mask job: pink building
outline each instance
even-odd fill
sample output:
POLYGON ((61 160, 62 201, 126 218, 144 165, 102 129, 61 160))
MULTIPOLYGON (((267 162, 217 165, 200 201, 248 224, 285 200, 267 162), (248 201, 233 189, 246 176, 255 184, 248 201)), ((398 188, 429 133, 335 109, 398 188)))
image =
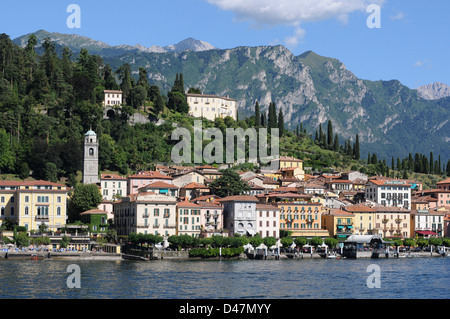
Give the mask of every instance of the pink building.
POLYGON ((223 229, 223 206, 215 202, 199 201, 197 203, 200 208, 200 221, 202 228, 201 237, 211 237, 215 235, 219 235, 223 229))
POLYGON ((157 171, 142 171, 128 177, 128 195, 137 194, 139 188, 143 187, 158 181, 167 183, 172 185, 172 177, 163 174, 157 171))

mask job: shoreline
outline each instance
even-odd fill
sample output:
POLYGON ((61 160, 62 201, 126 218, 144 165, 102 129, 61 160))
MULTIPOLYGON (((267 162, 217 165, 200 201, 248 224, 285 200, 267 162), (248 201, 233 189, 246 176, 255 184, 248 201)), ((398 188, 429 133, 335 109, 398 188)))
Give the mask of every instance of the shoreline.
MULTIPOLYGON (((278 260, 272 256, 263 257, 258 259, 249 258, 244 254, 238 257, 227 258, 219 257, 204 258, 200 257, 190 257, 186 254, 170 256, 158 254, 153 257, 144 257, 136 255, 95 252, 22 252, 0 252, 0 259, 27 260, 95 260, 115 261, 120 260, 152 261, 165 260, 209 260, 213 261, 226 260, 278 260)), ((414 258, 431 258, 440 257, 442 258, 449 257, 449 255, 443 256, 437 253, 423 252, 415 252, 411 253, 400 253, 397 257, 391 252, 388 257, 381 255, 377 258, 366 257, 348 258, 337 254, 335 259, 391 259, 414 258)), ((278 259, 291 260, 316 259, 328 259, 322 254, 315 253, 311 254, 307 253, 289 257, 286 254, 282 253, 278 259)))

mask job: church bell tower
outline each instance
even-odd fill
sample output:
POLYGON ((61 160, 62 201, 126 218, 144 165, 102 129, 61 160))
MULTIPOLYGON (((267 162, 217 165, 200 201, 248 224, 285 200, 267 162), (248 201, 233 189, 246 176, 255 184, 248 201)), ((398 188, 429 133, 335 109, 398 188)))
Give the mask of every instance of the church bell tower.
POLYGON ((99 164, 98 159, 99 161, 98 150, 99 148, 96 133, 90 130, 85 134, 84 141, 83 168, 83 175, 82 180, 83 184, 95 184, 99 183, 99 164))

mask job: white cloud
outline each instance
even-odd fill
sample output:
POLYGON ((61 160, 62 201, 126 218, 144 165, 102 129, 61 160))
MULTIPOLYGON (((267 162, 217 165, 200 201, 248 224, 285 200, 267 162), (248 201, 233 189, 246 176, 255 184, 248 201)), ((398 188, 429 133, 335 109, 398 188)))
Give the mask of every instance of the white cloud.
POLYGON ((259 25, 290 25, 297 26, 304 22, 309 22, 325 20, 332 18, 336 18, 341 21, 346 21, 349 14, 358 11, 364 11, 370 3, 381 4, 386 0, 207 0, 208 2, 217 6, 223 10, 234 12, 239 20, 252 21, 259 25))
POLYGON ((427 67, 425 68, 430 69, 432 65, 430 60, 426 59, 428 60, 419 60, 414 63, 414 67, 427 67))
POLYGON ((319 21, 331 19, 336 19, 343 23, 347 23, 349 14, 356 12, 366 12, 367 6, 371 4, 377 4, 382 5, 386 0, 206 0, 211 4, 215 5, 222 10, 233 12, 238 20, 253 22, 255 27, 272 26, 282 25, 295 27, 293 34, 285 39, 285 43, 290 46, 294 46, 298 44, 300 39, 304 38, 306 31, 299 26, 303 23, 319 21))
POLYGON ((400 20, 404 18, 406 16, 402 13, 404 12, 401 12, 397 13, 397 14, 390 17, 391 20, 400 20))
POLYGON ((290 47, 296 47, 301 39, 303 39, 305 35, 306 31, 303 29, 299 27, 296 27, 294 34, 286 38, 285 41, 286 45, 290 47))

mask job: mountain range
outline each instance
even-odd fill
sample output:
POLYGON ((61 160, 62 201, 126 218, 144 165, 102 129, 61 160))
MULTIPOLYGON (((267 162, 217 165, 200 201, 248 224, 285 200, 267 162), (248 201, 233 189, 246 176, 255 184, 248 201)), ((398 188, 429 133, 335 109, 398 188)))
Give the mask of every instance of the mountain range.
MULTIPOLYGON (((339 60, 308 51, 298 56, 293 55, 286 47, 279 45, 250 47, 244 46, 228 49, 219 49, 208 43, 190 38, 172 46, 146 48, 139 45, 110 46, 102 42, 75 35, 56 34, 41 30, 35 33, 40 43, 46 36, 54 40, 56 48, 69 47, 75 55, 82 48, 87 48, 91 54, 98 54, 115 70, 124 63, 129 63, 135 76, 141 66, 147 70, 149 83, 158 85, 162 92, 167 92, 172 86, 177 73, 183 73, 185 88, 196 87, 204 93, 232 97, 237 101, 240 117, 253 115, 255 101, 259 101, 262 111, 267 111, 271 101, 284 111, 286 127, 293 129, 301 123, 313 136, 320 124, 325 131, 328 120, 332 120, 334 132, 339 135, 341 143, 346 139, 354 140, 357 133, 359 137, 362 158, 368 153, 376 153, 380 158, 389 159, 393 156, 402 158, 415 153, 441 155, 444 162, 450 159, 450 94, 442 84, 416 89, 410 89, 397 80, 375 81, 358 78, 339 60)), ((29 34, 13 40, 17 45, 25 46, 29 34)))

